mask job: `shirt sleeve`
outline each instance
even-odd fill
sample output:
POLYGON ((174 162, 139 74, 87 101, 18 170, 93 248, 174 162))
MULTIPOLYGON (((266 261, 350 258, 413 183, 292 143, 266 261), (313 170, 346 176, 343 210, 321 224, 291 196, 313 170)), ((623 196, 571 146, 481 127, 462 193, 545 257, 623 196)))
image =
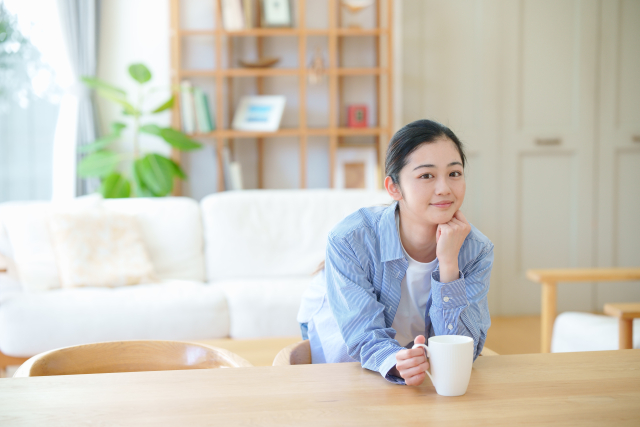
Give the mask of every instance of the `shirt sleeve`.
POLYGON ((474 339, 474 360, 481 352, 486 338, 486 334, 491 322, 489 312, 487 298, 493 261, 493 244, 487 242, 474 261, 464 267, 465 273, 461 271, 457 280, 447 283, 440 282, 439 270, 434 271, 431 278, 432 294, 432 304, 429 312, 435 335, 465 335, 474 339))
POLYGON ((395 331, 385 325, 384 312, 385 306, 377 300, 373 284, 369 280, 366 273, 356 255, 356 251, 344 238, 340 239, 330 236, 328 240, 325 271, 328 297, 331 309, 346 345, 349 356, 361 362, 362 367, 378 372, 389 381, 396 383, 404 383, 403 380, 387 373, 395 364, 395 354, 403 349, 395 339, 395 331))

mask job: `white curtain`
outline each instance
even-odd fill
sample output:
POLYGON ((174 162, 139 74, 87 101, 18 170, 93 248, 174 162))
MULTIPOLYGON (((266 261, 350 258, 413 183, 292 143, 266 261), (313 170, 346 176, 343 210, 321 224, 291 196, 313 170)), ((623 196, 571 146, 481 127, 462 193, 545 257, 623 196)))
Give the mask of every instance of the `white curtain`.
POLYGON ((79 80, 81 76, 92 76, 96 75, 98 22, 98 0, 57 0, 59 16, 63 37, 72 74, 71 84, 65 88, 65 93, 61 101, 59 117, 54 139, 53 170, 53 183, 52 199, 57 200, 68 199, 94 191, 98 185, 97 179, 79 179, 76 174, 77 164, 81 157, 78 153, 78 147, 91 143, 96 139, 96 121, 91 93, 79 80))

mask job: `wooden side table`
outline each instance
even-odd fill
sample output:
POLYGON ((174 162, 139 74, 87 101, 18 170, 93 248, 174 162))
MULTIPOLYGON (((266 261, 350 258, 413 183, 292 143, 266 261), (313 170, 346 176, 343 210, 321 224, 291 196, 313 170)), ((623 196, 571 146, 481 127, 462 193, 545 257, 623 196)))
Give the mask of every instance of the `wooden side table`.
POLYGON ((550 353, 551 342, 554 322, 557 312, 557 291, 556 287, 559 282, 591 282, 614 281, 640 280, 640 268, 603 268, 585 269, 572 268, 568 269, 527 270, 526 274, 528 279, 542 285, 541 329, 541 353, 550 353))
POLYGON ((640 318, 640 303, 607 303, 604 307, 604 313, 618 318, 619 326, 619 349, 633 349, 633 319, 640 318))

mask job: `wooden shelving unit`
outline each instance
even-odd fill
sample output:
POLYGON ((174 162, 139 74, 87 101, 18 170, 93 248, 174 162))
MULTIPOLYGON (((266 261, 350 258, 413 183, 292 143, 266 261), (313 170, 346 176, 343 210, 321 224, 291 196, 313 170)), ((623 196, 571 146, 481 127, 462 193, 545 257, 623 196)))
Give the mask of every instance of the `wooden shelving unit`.
MULTIPOLYGON (((333 187, 336 151, 339 146, 347 146, 343 137, 354 136, 375 136, 378 150, 379 167, 383 170, 384 153, 391 133, 392 113, 392 69, 393 0, 376 0, 376 28, 342 28, 340 20, 340 0, 327 0, 329 23, 328 28, 306 28, 306 0, 293 0, 293 10, 297 12, 296 28, 254 28, 237 31, 227 31, 223 29, 220 10, 220 0, 212 0, 215 8, 215 30, 189 30, 180 28, 180 0, 171 0, 172 54, 172 84, 177 85, 186 77, 209 77, 215 80, 215 101, 212 106, 215 113, 216 130, 205 134, 197 133, 192 137, 212 138, 215 142, 218 165, 218 191, 224 191, 222 153, 226 142, 238 138, 256 138, 258 155, 258 187, 263 189, 264 151, 264 138, 297 137, 300 150, 300 188, 306 188, 307 140, 308 136, 327 136, 329 140, 329 172, 330 186, 333 187), (230 90, 225 93, 224 87, 230 88, 232 78, 256 78, 258 95, 264 93, 263 77, 297 76, 299 101, 298 128, 283 128, 275 132, 247 132, 230 129, 232 110, 230 90), (259 69, 223 67, 223 42, 227 42, 228 50, 234 37, 255 37, 258 57, 262 55, 262 40, 267 37, 278 37, 282 36, 296 37, 298 41, 298 66, 294 68, 267 68, 259 69), (307 36, 326 36, 328 40, 328 65, 325 70, 329 80, 329 123, 327 127, 317 128, 307 126, 307 111, 308 61, 307 36), (346 109, 342 102, 342 79, 346 76, 375 76, 375 105, 377 121, 373 127, 361 128, 340 127, 339 115, 346 114, 346 109), (215 68, 205 70, 183 69, 181 43, 184 36, 214 36, 215 50, 215 68), (344 68, 339 63, 345 37, 358 37, 371 36, 376 38, 375 49, 376 65, 372 67, 344 68), (224 120, 225 103, 229 109, 228 121, 224 120), (384 90, 387 102, 383 107, 381 100, 384 90), (381 24, 381 16, 385 16, 386 25, 381 24), (386 38, 386 44, 381 43, 382 37, 386 38), (384 77, 386 84, 381 84, 384 77)), ((180 100, 176 99, 172 116, 172 125, 181 129, 180 110, 180 100)), ((180 161, 180 152, 174 151, 173 160, 180 161)))

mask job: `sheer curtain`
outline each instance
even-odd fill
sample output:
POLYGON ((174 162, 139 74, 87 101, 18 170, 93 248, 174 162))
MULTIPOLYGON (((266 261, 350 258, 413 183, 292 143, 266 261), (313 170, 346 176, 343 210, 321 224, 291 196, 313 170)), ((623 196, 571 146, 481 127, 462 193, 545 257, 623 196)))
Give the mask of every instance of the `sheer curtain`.
POLYGON ((91 192, 97 188, 98 183, 96 179, 87 180, 76 177, 76 167, 79 160, 78 147, 93 142, 96 138, 96 122, 93 103, 90 91, 78 81, 80 77, 86 75, 92 76, 96 74, 98 22, 98 0, 57 0, 59 18, 71 75, 60 105, 60 111, 54 139, 53 164, 53 186, 52 199, 57 200, 68 199, 91 192))

